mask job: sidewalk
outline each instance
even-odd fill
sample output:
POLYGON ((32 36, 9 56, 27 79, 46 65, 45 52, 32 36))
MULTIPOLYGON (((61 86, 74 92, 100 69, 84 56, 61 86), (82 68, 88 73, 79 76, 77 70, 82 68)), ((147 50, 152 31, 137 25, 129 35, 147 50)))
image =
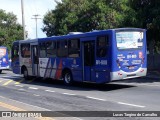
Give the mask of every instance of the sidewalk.
POLYGON ((146 77, 148 78, 155 79, 159 79, 160 81, 160 71, 156 70, 148 70, 147 73, 146 77))

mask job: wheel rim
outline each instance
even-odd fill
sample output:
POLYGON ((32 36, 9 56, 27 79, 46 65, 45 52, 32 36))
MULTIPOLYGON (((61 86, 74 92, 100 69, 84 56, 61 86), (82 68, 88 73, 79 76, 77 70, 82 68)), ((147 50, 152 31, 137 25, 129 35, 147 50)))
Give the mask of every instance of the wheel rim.
POLYGON ((65 82, 69 84, 71 81, 71 75, 68 73, 66 73, 64 78, 65 82))

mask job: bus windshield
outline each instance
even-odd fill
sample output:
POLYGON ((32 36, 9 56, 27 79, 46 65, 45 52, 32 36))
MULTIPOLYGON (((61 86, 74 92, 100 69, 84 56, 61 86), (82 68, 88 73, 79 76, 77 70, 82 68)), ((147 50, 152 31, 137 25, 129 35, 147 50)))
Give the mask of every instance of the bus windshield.
POLYGON ((116 32, 116 35, 117 47, 119 50, 134 49, 141 49, 143 45, 143 32, 141 31, 120 31, 116 32))
POLYGON ((0 58, 6 55, 6 48, 0 48, 0 58))

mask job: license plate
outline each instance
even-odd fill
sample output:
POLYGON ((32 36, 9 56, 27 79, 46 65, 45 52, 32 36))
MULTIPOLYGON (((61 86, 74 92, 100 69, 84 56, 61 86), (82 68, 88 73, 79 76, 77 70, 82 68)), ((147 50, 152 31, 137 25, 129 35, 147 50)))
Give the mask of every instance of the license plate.
POLYGON ((129 66, 131 67, 127 67, 130 69, 134 69, 134 66, 129 66))

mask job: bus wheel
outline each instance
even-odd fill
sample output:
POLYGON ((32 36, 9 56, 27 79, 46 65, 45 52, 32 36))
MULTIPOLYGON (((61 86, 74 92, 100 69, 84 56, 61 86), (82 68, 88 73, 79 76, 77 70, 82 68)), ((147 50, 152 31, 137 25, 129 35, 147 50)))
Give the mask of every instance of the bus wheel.
POLYGON ((0 75, 2 72, 2 70, 0 70, 0 75))
POLYGON ((63 76, 64 83, 67 85, 71 85, 73 82, 72 76, 71 72, 67 71, 66 71, 63 76))
POLYGON ((27 80, 29 78, 27 69, 25 68, 23 72, 23 77, 27 80))

